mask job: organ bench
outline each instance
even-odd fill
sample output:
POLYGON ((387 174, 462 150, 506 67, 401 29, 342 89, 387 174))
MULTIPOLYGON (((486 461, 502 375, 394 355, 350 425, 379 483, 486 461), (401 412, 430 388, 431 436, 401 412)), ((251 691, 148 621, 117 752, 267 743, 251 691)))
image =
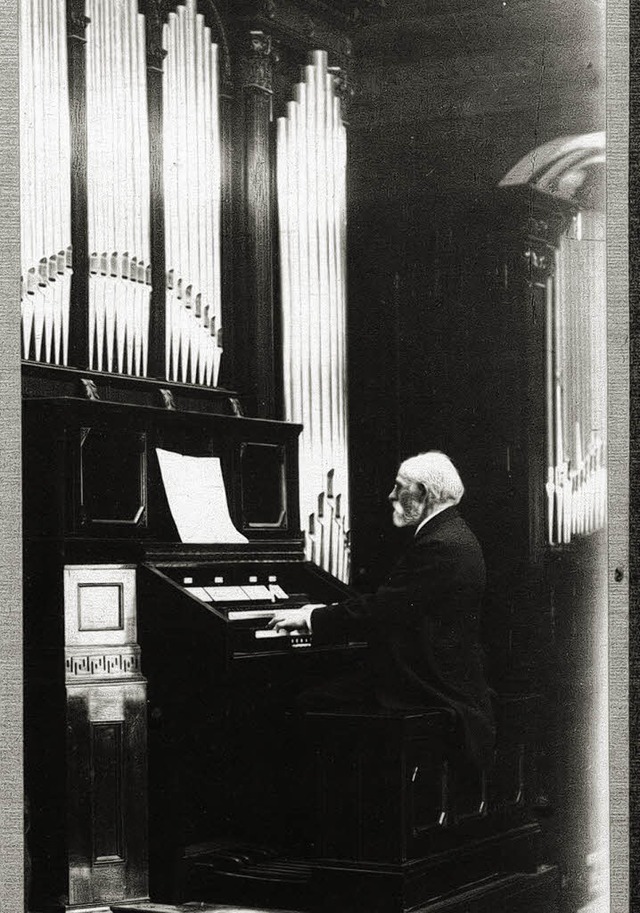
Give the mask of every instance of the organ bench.
POLYGON ((306 809, 304 844, 295 847, 304 860, 291 854, 239 858, 203 847, 188 860, 190 896, 233 900, 242 897, 255 901, 268 895, 274 906, 377 913, 403 913, 408 910, 495 911, 504 902, 509 912, 522 902, 527 913, 553 913, 557 908, 557 870, 539 865, 539 826, 529 810, 535 770, 531 699, 507 698, 497 701, 498 735, 493 770, 481 776, 467 763, 452 741, 453 719, 449 710, 390 712, 308 711, 293 721, 301 762, 291 796, 283 801, 283 809, 306 809), (309 791, 306 806, 292 795, 303 785, 309 791))

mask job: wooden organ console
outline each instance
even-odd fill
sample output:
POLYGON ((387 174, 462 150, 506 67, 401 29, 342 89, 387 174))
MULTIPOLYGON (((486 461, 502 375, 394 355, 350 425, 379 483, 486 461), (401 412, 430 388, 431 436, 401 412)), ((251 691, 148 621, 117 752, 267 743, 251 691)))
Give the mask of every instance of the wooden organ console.
POLYGON ((285 709, 305 682, 351 665, 363 653, 363 645, 314 646, 306 636, 273 636, 266 623, 278 608, 343 599, 346 586, 306 559, 297 513, 297 425, 230 415, 67 397, 30 399, 25 408, 26 473, 33 481, 26 503, 29 620, 26 633, 29 679, 30 753, 46 752, 52 773, 43 780, 35 769, 29 782, 33 813, 35 868, 55 856, 60 895, 68 891, 68 908, 145 896, 146 741, 148 725, 151 888, 155 897, 175 898, 181 891, 179 864, 186 847, 227 838, 256 843, 268 836, 271 817, 260 813, 263 788, 252 765, 263 751, 275 752, 272 770, 285 763, 285 709), (220 461, 231 517, 242 541, 233 543, 180 542, 162 478, 158 450, 220 461))
MULTIPOLYGON (((395 911, 452 894, 466 879, 458 863, 481 851, 473 875, 484 882, 481 911, 514 886, 495 882, 498 873, 532 865, 537 828, 525 809, 529 735, 516 729, 501 756, 501 785, 475 784, 472 797, 448 799, 460 775, 442 746, 425 761, 425 744, 447 738, 442 715, 417 720, 299 719, 294 698, 305 686, 355 666, 366 654, 363 643, 316 645, 306 635, 273 636, 266 623, 278 607, 337 601, 349 593, 349 510, 346 381, 346 143, 338 72, 349 56, 345 14, 306 0, 285 5, 245 2, 218 10, 211 0, 66 0, 21 0, 24 457, 26 789, 30 806, 31 902, 34 908, 71 911, 150 910, 157 903, 237 898, 303 907, 344 898, 371 911, 376 892, 395 911), (417 801, 418 824, 387 820, 390 802, 372 805, 378 828, 394 830, 382 850, 362 838, 363 803, 343 819, 335 802, 328 822, 322 792, 281 789, 317 764, 317 784, 334 784, 345 751, 360 759, 345 781, 362 797, 378 781, 399 802, 417 801), (363 757, 396 737, 401 741, 371 780, 363 757), (438 860, 417 864, 412 854, 438 851, 438 860)), ((555 909, 551 879, 543 872, 541 888, 548 913, 555 909)))

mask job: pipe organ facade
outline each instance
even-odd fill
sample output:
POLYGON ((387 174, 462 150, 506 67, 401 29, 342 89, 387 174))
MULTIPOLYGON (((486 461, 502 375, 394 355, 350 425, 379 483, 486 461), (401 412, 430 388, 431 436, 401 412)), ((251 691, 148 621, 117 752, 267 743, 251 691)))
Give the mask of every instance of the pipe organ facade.
POLYGON ((180 6, 171 14, 163 29, 163 47, 166 52, 163 76, 165 247, 167 279, 165 331, 166 335, 166 376, 172 380, 209 385, 217 385, 221 353, 221 163, 218 84, 218 48, 193 0, 187 0, 186 6, 180 6))
POLYGON ((144 17, 137 13, 137 0, 119 0, 106 4, 97 0, 87 0, 86 66, 87 168, 88 243, 90 263, 89 296, 89 366, 96 370, 143 376, 147 375, 150 295, 149 160, 144 17))
POLYGON ((287 115, 278 119, 277 150, 277 173, 283 329, 282 346, 285 416, 304 425, 300 440, 301 509, 309 557, 328 571, 346 581, 349 574, 349 528, 346 379, 346 278, 345 245, 346 213, 346 130, 342 120, 340 103, 325 53, 316 52, 304 70, 304 79, 295 86, 295 98, 287 104, 287 115))
POLYGON ((227 371, 224 379, 248 391, 253 370, 263 391, 255 408, 263 418, 282 412, 286 420, 302 424, 300 486, 308 557, 346 582, 349 575, 349 498, 347 445, 346 298, 346 129, 336 88, 338 69, 330 68, 327 50, 314 51, 301 70, 301 81, 275 94, 270 87, 273 60, 271 36, 253 29, 238 50, 237 72, 244 96, 244 138, 236 132, 233 105, 221 109, 221 67, 229 74, 229 48, 212 4, 190 0, 174 6, 156 0, 140 8, 137 0, 73 0, 65 6, 49 0, 22 0, 23 158, 23 355, 28 362, 66 365, 87 372, 163 379, 191 386, 217 387, 222 361, 222 312, 238 323, 231 333, 240 378, 227 371), (223 203, 224 137, 236 157, 233 199, 223 203), (223 292, 224 256, 229 259, 236 249, 236 281, 223 292), (67 20, 74 24, 69 66, 77 68, 75 82, 67 78, 67 20), (279 293, 264 277, 277 259, 281 278, 279 293), (74 285, 71 281, 72 215, 78 267, 74 285), (275 362, 282 365, 282 390, 275 389, 275 362), (222 237, 222 225, 237 236, 237 245, 222 237), (245 289, 238 302, 231 301, 234 288, 245 289), (280 308, 280 336, 275 328, 278 304, 280 308))
POLYGON ((25 0, 21 3, 19 41, 21 188, 21 310, 23 357, 39 362, 63 365, 68 361, 69 304, 72 267, 70 182, 71 163, 66 31, 66 19, 64 5, 53 0, 25 0))
MULTIPOLYGON (((25 164, 22 174, 23 350, 25 362, 64 365, 87 374, 155 378, 192 387, 217 388, 220 379, 248 394, 249 410, 265 418, 277 416, 302 424, 300 484, 308 557, 346 582, 349 575, 349 508, 346 386, 346 129, 336 88, 339 67, 330 67, 327 50, 303 51, 272 22, 275 35, 250 25, 230 42, 223 21, 212 3, 123 0, 21 0, 22 147, 25 164), (288 77, 272 79, 284 48, 288 77), (223 360, 222 313, 228 329, 223 360), (290 74, 303 73, 297 85, 290 74)), ((329 33, 334 63, 344 64, 346 46, 329 33)))
MULTIPOLYGON (((212 4, 189 1, 174 7, 156 0, 140 12, 138 0, 58 4, 48 0, 21 0, 21 141, 25 163, 22 172, 22 317, 25 360, 66 365, 71 339, 83 356, 70 365, 81 370, 166 379, 190 385, 217 386, 222 358, 222 309, 231 314, 231 288, 223 291, 224 257, 231 261, 232 242, 221 229, 235 233, 238 248, 250 233, 246 223, 266 202, 269 219, 277 217, 268 186, 276 166, 259 122, 265 109, 245 103, 243 131, 234 126, 243 97, 221 109, 221 41, 228 47, 212 4), (76 283, 75 322, 71 306, 72 222, 81 239, 77 259, 87 267, 76 283), (236 155, 227 184, 235 186, 234 199, 223 202, 224 158, 236 155), (73 61, 67 60, 67 20, 73 21, 75 43, 73 61), (160 104, 157 110, 150 79, 160 73, 160 104), (76 67, 71 96, 67 69, 76 67), (160 173, 155 202, 153 188, 155 171, 160 173), (74 178, 79 188, 72 202, 74 178)), ((325 51, 317 51, 288 107, 289 118, 279 118, 278 177, 280 196, 284 389, 261 408, 272 414, 280 397, 286 417, 307 420, 320 408, 326 412, 308 430, 308 445, 320 443, 322 459, 311 471, 333 472, 335 496, 325 482, 317 491, 333 502, 333 512, 346 516, 345 460, 337 455, 345 440, 345 131, 325 51), (301 366, 301 345, 313 360, 309 383, 301 366), (294 191, 292 156, 297 156, 305 166, 294 191), (288 328, 296 307, 304 324, 292 336, 288 328), (287 219, 301 226, 294 254, 287 219), (300 267, 295 294, 286 271, 300 267), (294 107, 304 112, 293 141, 294 107)), ((272 68, 270 36, 254 29, 238 52, 237 75, 253 72, 258 46, 260 71, 272 68)), ((266 231, 243 256, 270 269, 278 254, 278 241, 266 231)), ((253 319, 264 324, 256 349, 273 330, 273 302, 263 295, 253 319)), ((275 139, 273 92, 253 75, 243 90, 269 95, 267 131, 275 139)), ((265 353, 253 352, 238 361, 244 366, 252 360, 274 366, 265 353)), ((238 264, 235 287, 248 280, 238 264)), ((227 95, 235 91, 227 71, 227 95)))
MULTIPOLYGON (((197 751, 205 779, 196 774, 191 797, 171 793, 169 817, 163 784, 165 723, 153 730, 166 684, 178 701, 180 718, 198 703, 156 666, 158 618, 152 615, 148 638, 142 613, 156 601, 144 584, 143 562, 165 543, 172 558, 182 552, 187 576, 199 561, 232 591, 241 578, 259 628, 274 603, 334 602, 349 592, 345 315, 345 131, 330 65, 344 67, 348 54, 345 14, 318 16, 304 42, 295 15, 264 3, 160 0, 20 0, 23 393, 25 404, 25 717, 25 786, 30 807, 31 907, 82 911, 157 897, 176 900, 184 879, 178 861, 192 841, 227 838, 224 816, 209 820, 211 770, 223 786, 219 799, 233 803, 233 828, 243 816, 232 792, 243 778, 225 774, 209 750, 226 737, 200 720, 197 751), (183 542, 160 464, 162 451, 198 469, 206 490, 180 472, 174 480, 189 500, 189 516, 213 513, 211 528, 183 542), (278 149, 279 115, 302 105, 304 120, 278 149), (293 252, 288 217, 304 225, 293 252), (47 780, 39 776, 37 759, 48 753, 47 780)), ((244 629, 233 656, 285 654, 305 641, 270 641, 244 629)), ((341 644, 321 661, 337 671, 362 653, 362 644, 341 644)), ((197 686, 231 720, 224 676, 197 686)), ((206 669, 222 670, 205 612, 206 669)), ((267 687, 245 686, 270 698, 272 666, 267 687)), ((245 731, 234 717, 233 732, 245 731)))
POLYGON ((606 376, 606 273, 604 232, 596 213, 577 213, 568 230, 560 237, 555 256, 554 278, 548 280, 546 327, 547 413, 547 500, 548 541, 551 545, 569 543, 574 536, 588 534, 604 527, 606 520, 606 376))

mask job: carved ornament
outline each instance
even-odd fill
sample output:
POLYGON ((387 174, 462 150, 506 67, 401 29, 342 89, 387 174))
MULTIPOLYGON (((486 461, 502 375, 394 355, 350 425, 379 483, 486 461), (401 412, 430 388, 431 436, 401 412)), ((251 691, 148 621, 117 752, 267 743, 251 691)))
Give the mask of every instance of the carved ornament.
POLYGON ((249 47, 243 61, 243 87, 253 87, 268 92, 272 91, 273 62, 275 58, 272 37, 262 31, 249 31, 249 47))
POLYGON ((237 417, 243 417, 244 413, 242 407, 238 398, 234 397, 229 397, 229 401, 232 411, 233 415, 237 417))
POLYGON ((93 401, 97 401, 101 399, 100 398, 97 386, 95 382, 91 379, 85 378, 81 378, 81 382, 86 398, 93 401))
POLYGON ((174 398, 173 393, 170 389, 166 388, 161 388, 159 392, 160 392, 163 403, 165 409, 175 411, 176 407, 174 398))
POLYGON ((65 658, 65 674, 67 681, 72 680, 98 678, 140 677, 141 673, 140 649, 136 646, 111 649, 105 648, 95 652, 81 649, 69 650, 65 658))
POLYGON ((67 23, 68 37, 82 40, 86 40, 85 32, 90 20, 85 14, 85 7, 84 0, 73 0, 68 4, 67 17, 68 21, 67 23))
POLYGON ((162 46, 162 34, 163 26, 169 11, 169 6, 166 0, 146 0, 144 11, 146 19, 147 59, 147 65, 152 68, 161 70, 167 53, 162 46))

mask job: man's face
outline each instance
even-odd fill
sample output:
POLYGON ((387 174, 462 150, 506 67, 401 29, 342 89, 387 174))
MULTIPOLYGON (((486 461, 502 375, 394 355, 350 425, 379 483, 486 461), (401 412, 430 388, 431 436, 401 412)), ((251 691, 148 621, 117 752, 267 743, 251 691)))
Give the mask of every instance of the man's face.
POLYGON ((424 499, 420 497, 420 488, 399 471, 394 486, 388 497, 393 507, 393 523, 398 528, 417 525, 422 520, 425 506, 424 499))

